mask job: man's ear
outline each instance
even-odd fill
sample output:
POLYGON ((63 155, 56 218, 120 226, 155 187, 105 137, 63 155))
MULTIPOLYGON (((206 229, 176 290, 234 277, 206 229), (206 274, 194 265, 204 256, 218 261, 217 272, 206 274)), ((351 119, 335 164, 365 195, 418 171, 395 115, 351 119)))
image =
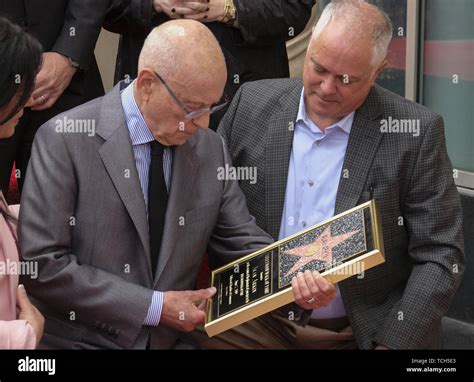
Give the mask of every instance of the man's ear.
POLYGON ((146 69, 143 69, 139 72, 136 80, 136 84, 138 92, 145 97, 149 96, 151 94, 154 80, 155 78, 154 74, 148 69, 144 68, 146 69))

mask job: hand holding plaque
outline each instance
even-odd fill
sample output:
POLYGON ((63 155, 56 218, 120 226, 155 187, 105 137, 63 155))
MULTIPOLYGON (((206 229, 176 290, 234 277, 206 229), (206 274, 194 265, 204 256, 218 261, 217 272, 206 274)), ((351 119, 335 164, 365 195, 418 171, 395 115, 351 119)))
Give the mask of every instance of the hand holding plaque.
POLYGON ((336 286, 334 284, 322 277, 318 271, 312 271, 306 270, 304 273, 300 272, 297 276, 292 279, 292 290, 295 301, 300 307, 306 310, 310 310, 328 306, 336 296, 337 292, 336 286))
POLYGON ((280 241, 231 263, 212 272, 211 285, 217 288, 217 294, 208 301, 205 329, 210 337, 294 301, 294 297, 291 286, 291 281, 299 272, 310 271, 317 271, 330 282, 335 283, 355 275, 384 262, 382 236, 375 201, 372 200, 294 235, 280 241))
POLYGON ((210 288, 193 291, 168 291, 163 293, 163 302, 160 320, 160 326, 161 324, 180 331, 187 332, 194 330, 196 327, 204 323, 205 317, 206 300, 215 294, 215 288, 210 288))

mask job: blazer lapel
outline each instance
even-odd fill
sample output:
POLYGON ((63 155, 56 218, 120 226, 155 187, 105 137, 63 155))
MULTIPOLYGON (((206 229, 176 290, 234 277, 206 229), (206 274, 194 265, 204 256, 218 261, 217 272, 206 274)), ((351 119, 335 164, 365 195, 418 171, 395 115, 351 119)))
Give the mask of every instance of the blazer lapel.
POLYGON ((380 106, 377 100, 376 88, 372 88, 365 102, 356 112, 347 147, 345 157, 344 164, 336 199, 335 214, 338 214, 356 206, 362 192, 374 157, 382 138, 382 134, 380 130, 380 124, 378 118, 381 114, 380 106))
POLYGON ((131 141, 122 107, 120 93, 120 83, 109 93, 103 98, 99 123, 98 122, 97 134, 106 140, 99 150, 99 154, 116 189, 137 230, 146 255, 149 266, 148 269, 148 275, 151 283, 152 278, 147 213, 139 178, 135 163, 131 141))
POLYGON ((276 240, 278 240, 285 198, 288 171, 295 127, 302 87, 302 83, 298 81, 298 85, 292 89, 280 99, 280 104, 282 108, 281 112, 273 115, 269 121, 268 136, 266 147, 265 164, 265 193, 266 225, 265 230, 276 240))
POLYGON ((199 159, 193 148, 196 142, 194 137, 191 137, 186 144, 174 147, 171 186, 166 215, 162 244, 160 251, 157 268, 154 280, 154 284, 156 285, 170 257, 173 252, 177 241, 182 240, 180 226, 180 219, 185 216, 188 204, 187 203, 192 197, 193 185, 199 164, 199 159))

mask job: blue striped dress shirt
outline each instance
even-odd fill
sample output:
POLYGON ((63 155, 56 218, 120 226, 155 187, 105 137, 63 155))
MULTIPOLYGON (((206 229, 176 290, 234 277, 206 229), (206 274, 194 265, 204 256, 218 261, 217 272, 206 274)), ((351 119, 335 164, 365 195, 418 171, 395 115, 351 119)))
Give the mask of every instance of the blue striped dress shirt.
MULTIPOLYGON (((304 100, 304 89, 303 89, 295 128, 287 181, 284 207, 279 236, 282 239, 310 227, 334 216, 336 196, 349 137, 355 113, 351 113, 322 132, 307 115, 304 100)), ((338 286, 337 295, 329 306, 313 310, 312 318, 322 319, 347 316, 345 310, 338 286)))
MULTIPOLYGON (((148 210, 148 193, 149 171, 151 160, 151 152, 150 143, 155 139, 148 127, 141 113, 135 100, 133 91, 135 82, 134 82, 122 91, 121 98, 127 125, 131 139, 135 161, 144 198, 145 204, 148 210)), ((144 321, 144 325, 155 326, 159 324, 161 316, 163 304, 163 292, 158 291, 154 291, 148 313, 144 321)), ((166 185, 169 193, 170 188, 172 164, 172 148, 166 147, 163 155, 163 167, 166 185)))

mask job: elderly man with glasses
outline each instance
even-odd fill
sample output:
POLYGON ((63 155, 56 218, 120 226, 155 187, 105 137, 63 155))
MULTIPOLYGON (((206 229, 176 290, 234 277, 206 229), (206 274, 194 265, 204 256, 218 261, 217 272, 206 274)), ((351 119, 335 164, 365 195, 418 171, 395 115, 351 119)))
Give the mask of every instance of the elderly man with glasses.
POLYGON ((105 96, 59 116, 41 127, 36 138, 22 202, 20 233, 24 259, 39 262, 38 279, 24 279, 25 284, 46 317, 46 329, 41 346, 49 348, 89 349, 170 348, 183 346, 182 332, 190 331, 204 322, 206 300, 215 293, 215 288, 193 291, 202 257, 206 250, 215 262, 229 262, 271 243, 272 239, 255 224, 236 180, 218 179, 218 169, 230 165, 228 154, 221 138, 208 128, 210 115, 225 106, 216 104, 222 97, 227 74, 224 57, 216 39, 206 27, 196 21, 180 20, 166 23, 155 29, 147 39, 140 56, 138 78, 127 87, 123 81, 105 96), (81 130, 84 125, 94 128, 94 134, 81 130))
POLYGON ((168 91, 169 93, 184 112, 184 119, 190 120, 198 118, 204 114, 208 113, 212 115, 213 114, 224 109, 229 102, 227 95, 224 92, 224 102, 217 105, 214 105, 210 107, 202 108, 196 110, 192 110, 186 106, 172 90, 166 82, 158 73, 154 72, 157 78, 161 81, 168 91))

